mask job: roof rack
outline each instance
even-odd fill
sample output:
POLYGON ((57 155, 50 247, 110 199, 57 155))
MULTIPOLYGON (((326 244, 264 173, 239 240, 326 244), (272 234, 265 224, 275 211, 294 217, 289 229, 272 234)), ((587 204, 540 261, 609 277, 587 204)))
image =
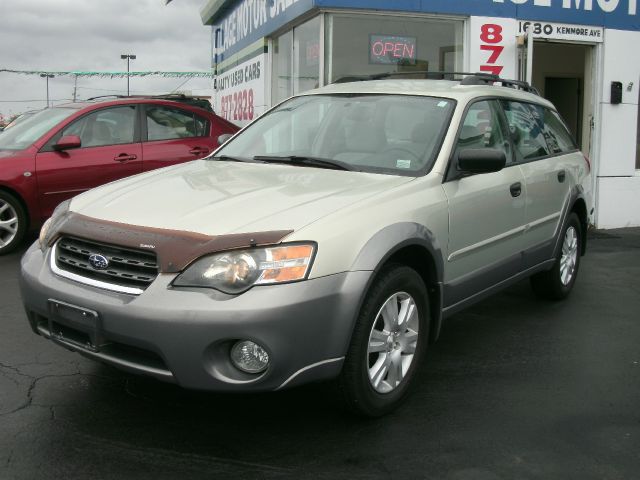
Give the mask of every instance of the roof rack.
POLYGON ((169 94, 149 95, 121 95, 115 94, 95 96, 87 99, 89 101, 97 100, 106 98, 127 99, 127 98, 134 99, 160 99, 176 101, 201 108, 213 112, 213 109, 208 99, 211 97, 199 96, 191 96, 180 93, 167 93, 169 94))
POLYGON ((388 72, 369 75, 341 77, 332 83, 347 83, 360 81, 377 80, 387 79, 393 77, 417 78, 422 79, 460 81, 460 85, 493 85, 499 83, 505 87, 522 90, 536 95, 540 95, 539 91, 527 82, 518 80, 503 79, 497 75, 481 72, 470 73, 466 72, 423 71, 401 71, 399 72, 388 72))

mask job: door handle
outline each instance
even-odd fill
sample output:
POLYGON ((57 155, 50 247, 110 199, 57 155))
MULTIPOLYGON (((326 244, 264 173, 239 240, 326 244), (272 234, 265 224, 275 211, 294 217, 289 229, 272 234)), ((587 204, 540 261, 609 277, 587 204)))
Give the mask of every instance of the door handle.
POLYGON ((131 155, 124 153, 121 154, 114 157, 114 160, 119 162, 123 162, 131 160, 136 160, 137 158, 137 156, 135 155, 131 155))
POLYGON ((520 182, 516 182, 510 186, 510 190, 512 198, 513 197, 517 197, 521 195, 522 189, 522 185, 520 182))
POLYGON ((209 152, 209 149, 201 147, 195 147, 190 150, 189 149, 189 153, 196 155, 205 154, 209 152))
POLYGON ((560 183, 564 183, 566 176, 566 171, 564 170, 562 170, 558 172, 557 176, 558 180, 560 183))

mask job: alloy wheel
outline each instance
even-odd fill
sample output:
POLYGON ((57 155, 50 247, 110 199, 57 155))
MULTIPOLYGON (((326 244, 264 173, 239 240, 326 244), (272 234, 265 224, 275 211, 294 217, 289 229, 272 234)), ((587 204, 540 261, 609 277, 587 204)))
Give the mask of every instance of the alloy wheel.
POLYGON ((414 359, 419 333, 419 315, 418 308, 413 298, 405 292, 397 292, 387 299, 379 311, 373 324, 369 337, 367 352, 368 356, 368 377, 373 388, 379 393, 388 393, 394 390, 400 385, 407 373, 414 359))
POLYGON ((562 252, 560 262, 560 279, 563 285, 568 285, 571 281, 573 279, 576 268, 578 255, 578 238, 576 230, 572 225, 566 231, 562 247, 562 252))
POLYGON ((15 209, 11 204, 4 200, 0 199, 0 249, 10 244, 16 236, 18 232, 18 215, 15 209))

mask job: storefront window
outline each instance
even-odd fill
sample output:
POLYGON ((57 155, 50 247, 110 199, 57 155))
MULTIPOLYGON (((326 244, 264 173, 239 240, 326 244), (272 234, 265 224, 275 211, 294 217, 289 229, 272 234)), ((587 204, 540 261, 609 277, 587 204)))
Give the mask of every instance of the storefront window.
POLYGON ((296 94, 319 87, 320 61, 320 17, 318 16, 313 19, 299 26, 294 29, 294 89, 293 93, 296 94))
POLYGON ((293 83, 292 79, 293 75, 292 61, 293 43, 293 31, 289 31, 284 34, 274 39, 272 49, 273 53, 272 74, 272 104, 275 104, 289 97, 293 94, 293 83))
POLYGON ((275 104, 291 96, 319 86, 320 70, 320 17, 318 16, 298 26, 273 40, 272 104, 275 104))
POLYGON ((346 77, 398 71, 406 72, 417 71, 461 71, 463 63, 462 51, 463 39, 463 22, 459 21, 419 18, 395 17, 387 15, 346 15, 336 14, 327 16, 326 27, 325 74, 327 83, 346 77))

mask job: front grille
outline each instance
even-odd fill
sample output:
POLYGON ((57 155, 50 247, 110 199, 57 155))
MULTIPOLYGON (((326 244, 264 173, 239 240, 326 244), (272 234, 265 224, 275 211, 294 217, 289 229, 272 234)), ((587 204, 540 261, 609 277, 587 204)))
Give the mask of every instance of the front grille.
POLYGON ((143 290, 154 281, 158 274, 157 258, 155 252, 125 248, 72 237, 63 237, 56 243, 55 258, 56 265, 59 269, 88 279, 119 286, 143 290), (95 269, 89 261, 89 257, 94 254, 104 256, 108 261, 108 266, 104 269, 95 269))

